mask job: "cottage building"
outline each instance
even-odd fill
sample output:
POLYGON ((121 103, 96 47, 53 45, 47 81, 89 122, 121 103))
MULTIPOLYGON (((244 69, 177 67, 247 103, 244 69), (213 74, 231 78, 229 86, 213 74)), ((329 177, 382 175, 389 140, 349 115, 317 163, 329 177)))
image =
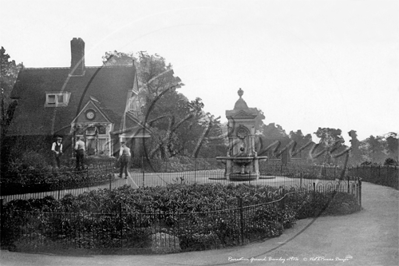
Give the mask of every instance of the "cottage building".
MULTIPOLYGON (((142 138, 149 138, 151 133, 148 127, 144 125, 141 119, 140 110, 142 105, 139 100, 137 75, 134 65, 128 66, 107 66, 89 67, 85 66, 85 42, 79 38, 74 38, 71 42, 71 66, 58 68, 25 68, 21 70, 10 97, 18 103, 13 119, 8 131, 8 136, 16 138, 23 137, 33 141, 40 136, 50 139, 59 136, 63 137, 64 146, 71 155, 74 155, 72 147, 77 136, 84 137, 87 155, 103 154, 111 156, 117 154, 119 150, 119 144, 122 140, 127 142, 134 154, 139 152, 142 138)), ((42 145, 51 146, 50 142, 42 145)))

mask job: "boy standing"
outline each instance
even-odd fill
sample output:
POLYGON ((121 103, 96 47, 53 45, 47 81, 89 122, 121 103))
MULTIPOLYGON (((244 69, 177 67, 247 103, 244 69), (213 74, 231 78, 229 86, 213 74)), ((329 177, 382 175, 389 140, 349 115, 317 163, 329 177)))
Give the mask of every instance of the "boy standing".
POLYGON ((77 137, 77 140, 75 145, 76 157, 76 169, 79 170, 83 170, 83 163, 85 148, 85 144, 81 139, 80 137, 77 137))
POLYGON ((131 155, 130 150, 131 149, 126 146, 125 142, 121 142, 121 147, 119 157, 120 169, 120 173, 119 177, 122 178, 122 174, 124 171, 125 175, 125 179, 127 179, 128 173, 127 169, 130 161, 131 155))
POLYGON ((54 154, 54 157, 58 168, 60 168, 60 157, 62 154, 62 147, 63 149, 62 143, 62 139, 61 137, 57 137, 55 142, 53 142, 52 147, 51 149, 54 154))

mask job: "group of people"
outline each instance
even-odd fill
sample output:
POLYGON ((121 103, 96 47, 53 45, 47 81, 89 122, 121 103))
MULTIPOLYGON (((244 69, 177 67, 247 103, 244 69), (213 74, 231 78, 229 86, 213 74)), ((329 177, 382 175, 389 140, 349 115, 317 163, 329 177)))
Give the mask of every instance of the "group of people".
MULTIPOLYGON (((85 151, 85 144, 81 138, 77 137, 74 149, 76 153, 76 169, 81 170, 83 170, 84 166, 83 167, 83 162, 85 151)), ((56 165, 59 169, 61 165, 60 158, 63 153, 62 137, 57 137, 55 142, 53 142, 51 150, 53 152, 56 164, 56 165)))
MULTIPOLYGON (((126 146, 126 142, 121 142, 121 146, 119 154, 119 167, 120 165, 119 177, 122 178, 124 172, 126 180, 128 174, 128 168, 131 156, 130 148, 126 146)), ((76 170, 84 170, 84 165, 85 143, 80 137, 77 137, 76 142, 74 148, 76 156, 76 170)), ((63 153, 62 137, 57 137, 55 142, 53 142, 51 150, 54 154, 55 161, 58 168, 60 168, 61 163, 60 158, 63 153)))

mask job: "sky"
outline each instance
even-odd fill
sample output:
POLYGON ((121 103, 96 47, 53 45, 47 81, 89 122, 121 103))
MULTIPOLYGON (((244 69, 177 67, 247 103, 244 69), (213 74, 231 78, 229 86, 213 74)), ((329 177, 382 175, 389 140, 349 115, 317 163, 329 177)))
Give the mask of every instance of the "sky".
POLYGON ((85 60, 87 66, 101 66, 104 52, 117 50, 125 53, 144 51, 164 57, 173 67, 175 75, 180 77, 185 86, 178 90, 191 100, 200 97, 205 105, 205 111, 221 117, 222 122, 226 122, 225 112, 232 109, 238 98, 237 91, 241 88, 244 92, 243 98, 249 107, 256 107, 265 113, 264 124, 275 123, 281 125, 287 132, 301 130, 304 134, 315 133, 319 127, 340 128, 347 145, 349 130, 356 130, 359 139, 399 131, 398 107, 399 93, 399 1, 375 0, 291 0, 266 1, 242 0, 221 1, 189 0, 176 1, 168 0, 122 1, 80 0, 40 1, 0 0, 2 11, 0 18, 0 44, 16 63, 24 62, 25 67, 69 67, 71 58, 70 51, 70 39, 80 36, 85 42, 85 60))

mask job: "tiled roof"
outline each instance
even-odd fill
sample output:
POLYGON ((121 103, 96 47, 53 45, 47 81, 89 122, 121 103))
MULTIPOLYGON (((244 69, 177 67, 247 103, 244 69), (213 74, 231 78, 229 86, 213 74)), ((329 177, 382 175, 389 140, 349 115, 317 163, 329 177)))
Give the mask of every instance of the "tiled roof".
POLYGON ((12 98, 18 99, 18 105, 11 125, 9 129, 9 135, 42 135, 65 134, 69 134, 69 127, 71 122, 89 100, 91 96, 98 100, 103 111, 115 124, 115 128, 118 128, 125 108, 128 91, 132 89, 135 75, 135 68, 131 66, 109 66, 105 67, 86 67, 84 76, 69 76, 70 68, 26 68, 20 71, 17 81, 11 94, 12 98), (46 92, 68 92, 72 94, 67 107, 45 107, 46 96, 46 92))

